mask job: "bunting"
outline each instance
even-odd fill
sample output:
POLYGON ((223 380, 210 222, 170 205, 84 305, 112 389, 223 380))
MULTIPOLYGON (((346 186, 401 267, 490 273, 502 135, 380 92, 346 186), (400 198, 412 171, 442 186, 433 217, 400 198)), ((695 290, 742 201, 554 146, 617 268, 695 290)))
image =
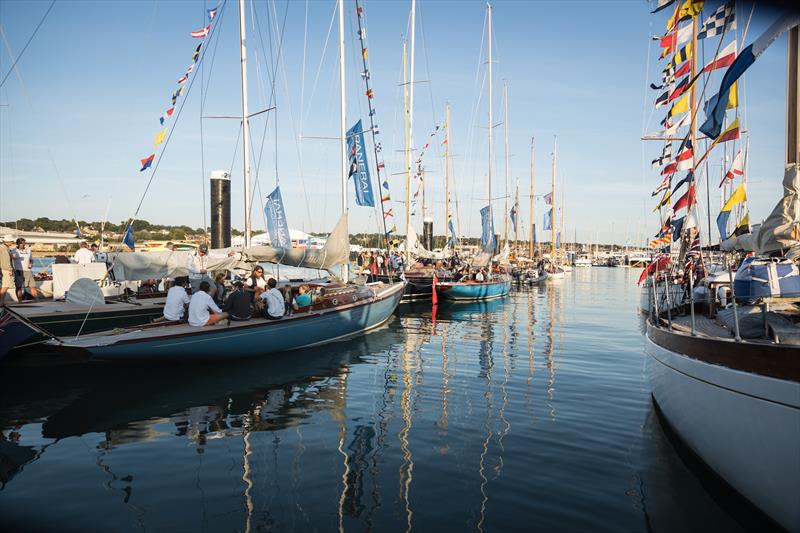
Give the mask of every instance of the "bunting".
POLYGON ((744 217, 742 219, 736 227, 732 235, 733 236, 738 236, 750 233, 749 217, 749 213, 745 213, 744 217))
POLYGON ((151 154, 151 155, 143 159, 141 159, 141 167, 140 172, 144 171, 149 168, 150 168, 154 160, 155 156, 155 154, 151 154))
POLYGON ((681 209, 690 208, 695 202, 695 190, 694 183, 690 182, 688 191, 681 197, 677 200, 673 206, 673 210, 676 212, 681 209))
POLYGON ((196 38, 204 38, 209 35, 210 31, 210 25, 208 25, 203 28, 202 29, 191 32, 191 37, 196 38))
POLYGON ((672 141, 667 141, 663 147, 661 155, 655 159, 651 161, 651 166, 654 168, 658 166, 662 166, 663 164, 671 159, 671 155, 672 141))
POLYGON ((728 31, 736 29, 735 8, 733 1, 728 1, 717 9, 711 16, 707 18, 698 32, 697 37, 698 40, 722 34, 728 31))
POLYGON ((709 107, 706 121, 699 127, 700 131, 710 138, 715 139, 720 136, 724 120, 725 112, 728 101, 728 94, 733 84, 756 59, 782 34, 800 23, 800 10, 790 10, 776 19, 770 27, 757 39, 742 51, 724 74, 717 96, 716 104, 713 108, 709 107))
POLYGON ((744 183, 741 183, 732 194, 723 206, 717 218, 717 223, 721 240, 727 238, 727 224, 732 208, 737 205, 746 201, 747 199, 744 183))
POLYGON ((737 177, 744 175, 744 162, 743 153, 741 148, 737 153, 734 159, 730 168, 726 173, 719 185, 720 188, 727 182, 731 182, 737 177))
POLYGON ((737 50, 737 41, 734 40, 721 50, 717 54, 710 62, 705 65, 701 71, 703 73, 711 71, 732 65, 736 58, 737 50))
POLYGON ((653 211, 657 211, 662 207, 668 205, 671 199, 671 191, 667 188, 666 192, 658 204, 653 211))

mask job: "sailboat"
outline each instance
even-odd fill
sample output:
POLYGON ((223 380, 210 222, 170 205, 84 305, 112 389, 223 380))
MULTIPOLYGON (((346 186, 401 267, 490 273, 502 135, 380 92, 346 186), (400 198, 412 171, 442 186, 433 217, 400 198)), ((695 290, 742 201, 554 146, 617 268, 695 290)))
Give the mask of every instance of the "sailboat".
MULTIPOLYGON (((715 98, 722 103, 709 105, 708 121, 699 128, 714 142, 708 152, 723 138, 722 127, 731 85, 771 42, 789 29, 786 160, 782 197, 767 219, 750 233, 728 237, 725 217, 720 225, 720 250, 743 257, 749 252, 756 255, 741 262, 735 275, 729 265, 726 277, 731 290, 730 298, 717 298, 713 279, 706 288, 712 299, 696 302, 692 268, 685 286, 690 300, 681 306, 680 317, 670 302, 661 300, 654 287, 656 276, 650 273, 650 315, 647 322, 645 352, 653 399, 667 424, 684 443, 723 480, 787 531, 800 531, 800 452, 800 330, 795 317, 800 295, 800 276, 797 263, 800 256, 800 139, 798 135, 799 83, 800 14, 796 8, 782 15, 729 65, 715 98)), ((678 232, 681 249, 678 264, 682 272, 684 256, 703 258, 699 250, 694 251, 698 231, 693 227, 678 232)), ((697 97, 692 87, 690 110, 692 121, 688 137, 696 139, 697 97)), ((692 50, 697 50, 698 14, 691 16, 692 50)), ((691 77, 696 73, 697 59, 691 54, 691 77)), ((693 170, 703 160, 691 154, 693 170)), ((688 207, 693 208, 690 183, 688 207)), ((672 274, 656 267, 666 279, 672 274)), ((723 26, 730 24, 735 14, 723 21, 723 26)))
POLYGON ((565 271, 558 263, 558 250, 556 242, 557 238, 556 221, 556 180, 557 158, 557 139, 554 138, 554 147, 552 155, 551 178, 550 211, 545 215, 549 217, 549 222, 551 234, 551 249, 549 262, 545 263, 545 270, 548 281, 556 281, 564 279, 565 271))
MULTIPOLYGON (((348 256, 349 252, 347 190, 349 162, 346 135, 344 13, 342 0, 338 0, 339 43, 340 127, 340 157, 342 215, 322 250, 278 249, 268 246, 250 246, 249 186, 249 147, 243 142, 245 206, 245 245, 240 259, 251 263, 269 262, 325 269, 341 266, 343 283, 312 283, 317 299, 308 310, 277 320, 254 319, 222 325, 195 327, 186 324, 150 325, 127 329, 101 332, 73 338, 53 338, 46 344, 56 354, 76 354, 92 360, 189 359, 221 359, 262 355, 324 344, 339 339, 361 334, 382 324, 391 317, 396 308, 405 287, 404 283, 385 284, 381 282, 361 285, 349 283, 348 256)), ((245 41, 245 0, 239 0, 243 139, 248 139, 247 81, 247 67, 245 41)), ((120 259, 132 267, 141 266, 139 254, 120 254, 120 259)), ((147 254, 150 264, 157 264, 159 259, 152 254, 147 254)))
POLYGON ((492 8, 491 4, 487 2, 488 52, 488 82, 489 86, 488 97, 488 170, 487 178, 488 196, 488 205, 482 209, 483 235, 482 241, 484 253, 473 261, 473 266, 484 267, 489 267, 483 281, 448 281, 436 283, 435 288, 444 299, 455 301, 468 301, 485 300, 503 297, 510 293, 511 283, 511 277, 505 272, 493 272, 492 265, 495 249, 495 239, 493 231, 492 200, 492 129, 493 125, 492 114, 492 8))

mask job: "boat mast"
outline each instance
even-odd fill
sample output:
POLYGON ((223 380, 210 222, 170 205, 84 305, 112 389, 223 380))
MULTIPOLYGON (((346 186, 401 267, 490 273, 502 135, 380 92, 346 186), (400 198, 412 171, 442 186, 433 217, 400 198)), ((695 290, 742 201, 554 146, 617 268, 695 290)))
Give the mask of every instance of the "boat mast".
POLYGON ((519 208, 519 178, 516 179, 515 198, 514 206, 515 216, 515 242, 514 251, 516 256, 518 249, 519 221, 520 223, 519 208))
POLYGON ((800 122, 800 56, 798 52, 800 48, 800 31, 796 25, 789 31, 788 40, 787 104, 787 146, 786 161, 788 165, 800 163, 800 135, 798 135, 798 126, 800 122))
POLYGON ((554 136, 554 146, 552 162, 551 191, 551 200, 550 204, 551 208, 550 218, 551 226, 551 261, 554 267, 556 263, 555 226, 556 219, 555 214, 556 199, 555 194, 556 177, 557 137, 554 136))
POLYGON ((404 159, 406 179, 405 217, 406 229, 406 236, 405 255, 407 264, 410 257, 409 246, 410 220, 410 176, 411 172, 409 150, 409 114, 407 58, 407 42, 404 38, 403 43, 403 83, 404 105, 404 159))
MULTIPOLYGON (((559 233, 564 230, 565 226, 564 225, 564 207, 565 185, 565 179, 562 173, 562 185, 561 200, 559 233)), ((563 242, 559 243, 566 249, 566 247, 563 242)), ((565 253, 565 259, 566 257, 566 252, 565 253)))
MULTIPOLYGON (((414 143, 413 134, 413 120, 414 98, 415 56, 415 34, 416 0, 411 0, 411 6, 410 29, 410 68, 408 84, 408 127, 409 149, 413 150, 414 143)), ((424 220, 424 178, 420 176, 421 181, 420 186, 422 197, 422 215, 424 220)))
POLYGON ((534 259, 535 228, 535 217, 534 206, 535 198, 534 193, 535 189, 534 170, 535 144, 535 137, 531 136, 531 151, 530 174, 530 216, 531 232, 529 246, 529 253, 530 259, 534 259))
POLYGON ((249 153, 250 155, 250 149, 249 119, 247 91, 247 71, 246 38, 245 8, 244 0, 239 0, 240 58, 241 80, 242 108, 242 126, 243 132, 242 136, 243 160, 244 214, 244 248, 250 247, 252 230, 251 215, 250 165, 249 153))
MULTIPOLYGON (((445 130, 445 151, 444 155, 445 169, 445 236, 449 233, 450 218, 449 201, 449 151, 450 143, 449 145, 450 111, 450 106, 448 102, 446 105, 445 130)), ((454 242, 454 248, 456 243, 454 242)))
POLYGON ((509 217, 508 204, 509 182, 510 184, 509 167, 508 138, 508 88, 507 81, 504 80, 503 88, 504 104, 504 149, 505 171, 505 189, 504 212, 504 237, 507 245, 508 243, 508 221, 509 217))
MULTIPOLYGON (((338 0, 339 30, 339 49, 340 105, 340 138, 341 172, 341 187, 342 215, 347 216, 347 191, 348 169, 346 126, 345 74, 345 44, 343 0, 338 0)), ((342 276, 345 283, 349 282, 349 263, 345 262, 342 269, 342 276)))
MULTIPOLYGON (((492 194, 491 188, 492 180, 492 100, 493 95, 492 90, 492 9, 491 4, 487 2, 488 38, 488 85, 489 87, 488 96, 488 187, 489 219, 490 231, 493 225, 492 194)), ((494 241, 494 235, 492 235, 492 241, 494 241)), ((494 248, 491 255, 494 256, 494 248)))

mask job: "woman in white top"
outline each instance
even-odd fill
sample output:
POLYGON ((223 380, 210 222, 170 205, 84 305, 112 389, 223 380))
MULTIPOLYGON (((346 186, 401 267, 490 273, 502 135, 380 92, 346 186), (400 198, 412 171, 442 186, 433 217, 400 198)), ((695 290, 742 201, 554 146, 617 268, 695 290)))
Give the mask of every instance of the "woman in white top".
POLYGON ((253 270, 250 277, 247 278, 244 282, 244 288, 251 296, 252 299, 256 292, 260 293, 267 289, 267 281, 264 275, 264 269, 260 266, 256 266, 253 270))

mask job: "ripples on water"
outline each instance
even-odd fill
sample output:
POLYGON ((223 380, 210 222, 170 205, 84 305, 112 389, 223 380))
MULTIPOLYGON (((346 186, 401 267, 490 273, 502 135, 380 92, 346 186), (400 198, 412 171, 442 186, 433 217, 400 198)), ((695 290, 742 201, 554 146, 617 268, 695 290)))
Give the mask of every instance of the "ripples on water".
POLYGON ((429 305, 404 306, 388 325, 359 339, 273 357, 216 364, 169 366, 95 366, 29 371, 4 369, 0 409, 0 521, 19 530, 125 531, 390 530, 514 530, 737 531, 758 521, 700 468, 679 458, 654 412, 644 371, 643 341, 638 325, 636 272, 625 269, 577 269, 562 283, 515 290, 509 298, 487 303, 440 306, 434 318, 429 305))

